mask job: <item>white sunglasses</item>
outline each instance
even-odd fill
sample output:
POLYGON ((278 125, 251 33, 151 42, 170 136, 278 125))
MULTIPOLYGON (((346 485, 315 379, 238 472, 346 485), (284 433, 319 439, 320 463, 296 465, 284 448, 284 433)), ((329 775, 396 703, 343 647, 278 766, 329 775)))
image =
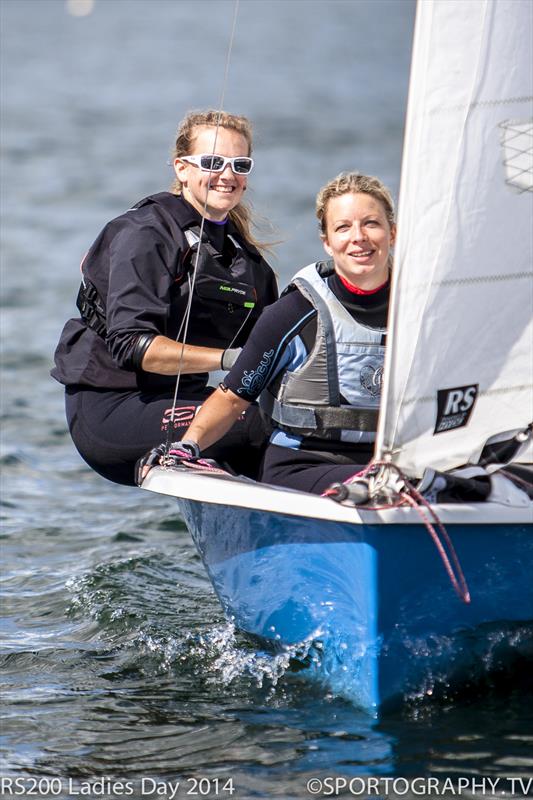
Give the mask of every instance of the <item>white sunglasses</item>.
POLYGON ((250 173, 254 165, 253 159, 249 157, 235 157, 231 158, 213 154, 201 154, 190 156, 180 156, 179 160, 198 166, 202 171, 218 173, 223 172, 229 162, 233 172, 238 175, 246 175, 250 173))

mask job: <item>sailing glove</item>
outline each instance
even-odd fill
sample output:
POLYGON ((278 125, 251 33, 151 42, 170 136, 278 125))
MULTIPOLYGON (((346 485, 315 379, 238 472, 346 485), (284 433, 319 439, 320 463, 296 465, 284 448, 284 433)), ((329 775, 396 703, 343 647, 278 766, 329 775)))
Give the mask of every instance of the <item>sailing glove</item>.
POLYGON ((140 486, 148 473, 153 466, 165 465, 166 466, 178 466, 180 462, 199 458, 200 454, 200 450, 196 442, 189 440, 185 440, 172 443, 168 448, 165 442, 152 449, 137 461, 135 471, 135 482, 140 486))
POLYGON ((221 359, 221 369, 225 371, 229 371, 234 365, 242 350, 242 348, 229 348, 223 351, 221 359))
POLYGON ((200 454, 200 449, 197 443, 191 440, 185 439, 171 444, 167 455, 176 457, 183 460, 186 460, 190 458, 199 458, 200 454))

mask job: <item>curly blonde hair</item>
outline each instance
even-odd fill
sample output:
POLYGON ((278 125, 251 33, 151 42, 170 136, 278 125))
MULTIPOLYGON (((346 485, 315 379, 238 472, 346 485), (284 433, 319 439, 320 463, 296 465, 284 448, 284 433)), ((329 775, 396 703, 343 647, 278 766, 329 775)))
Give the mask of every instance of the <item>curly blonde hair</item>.
MULTIPOLYGON (((208 109, 210 110, 190 111, 181 122, 177 132, 176 139, 172 154, 172 161, 190 153, 199 128, 206 127, 219 127, 237 132, 244 137, 248 145, 248 156, 252 154, 252 127, 250 121, 244 116, 232 114, 227 112, 208 109)), ((245 241, 256 247, 260 251, 270 250, 270 244, 258 241, 251 232, 252 225, 255 225, 250 207, 241 202, 229 212, 229 217, 245 241)), ((176 177, 169 191, 177 195, 181 194, 183 189, 181 181, 176 177)))
POLYGON ((316 215, 318 219, 321 237, 326 236, 326 215, 328 203, 332 198, 341 196, 348 193, 363 193, 372 196, 383 205, 391 229, 395 224, 395 217, 394 204, 391 193, 378 178, 361 174, 356 172, 343 172, 327 183, 319 192, 316 199, 316 215))

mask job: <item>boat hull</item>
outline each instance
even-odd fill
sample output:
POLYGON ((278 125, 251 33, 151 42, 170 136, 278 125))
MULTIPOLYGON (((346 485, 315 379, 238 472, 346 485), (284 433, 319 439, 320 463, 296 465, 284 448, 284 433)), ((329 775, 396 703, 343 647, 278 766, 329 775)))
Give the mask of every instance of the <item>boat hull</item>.
POLYGON ((400 699, 432 691, 437 683, 469 681, 479 672, 500 668, 506 659, 520 654, 514 647, 525 637, 515 630, 533 620, 533 592, 530 567, 533 562, 533 537, 526 524, 452 524, 447 526, 469 585, 472 601, 467 605, 455 594, 435 546, 422 523, 346 523, 180 498, 180 508, 227 616, 241 629, 276 647, 289 647, 307 654, 308 673, 336 693, 372 713, 396 704, 400 699))

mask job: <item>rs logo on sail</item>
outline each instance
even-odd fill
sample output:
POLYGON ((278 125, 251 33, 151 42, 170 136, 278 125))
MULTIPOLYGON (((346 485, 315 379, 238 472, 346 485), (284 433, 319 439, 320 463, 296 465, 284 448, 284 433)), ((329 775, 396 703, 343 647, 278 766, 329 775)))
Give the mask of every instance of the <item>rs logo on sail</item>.
POLYGON ((437 391, 437 417, 434 434, 465 426, 470 418, 478 392, 479 384, 440 390, 437 391))

